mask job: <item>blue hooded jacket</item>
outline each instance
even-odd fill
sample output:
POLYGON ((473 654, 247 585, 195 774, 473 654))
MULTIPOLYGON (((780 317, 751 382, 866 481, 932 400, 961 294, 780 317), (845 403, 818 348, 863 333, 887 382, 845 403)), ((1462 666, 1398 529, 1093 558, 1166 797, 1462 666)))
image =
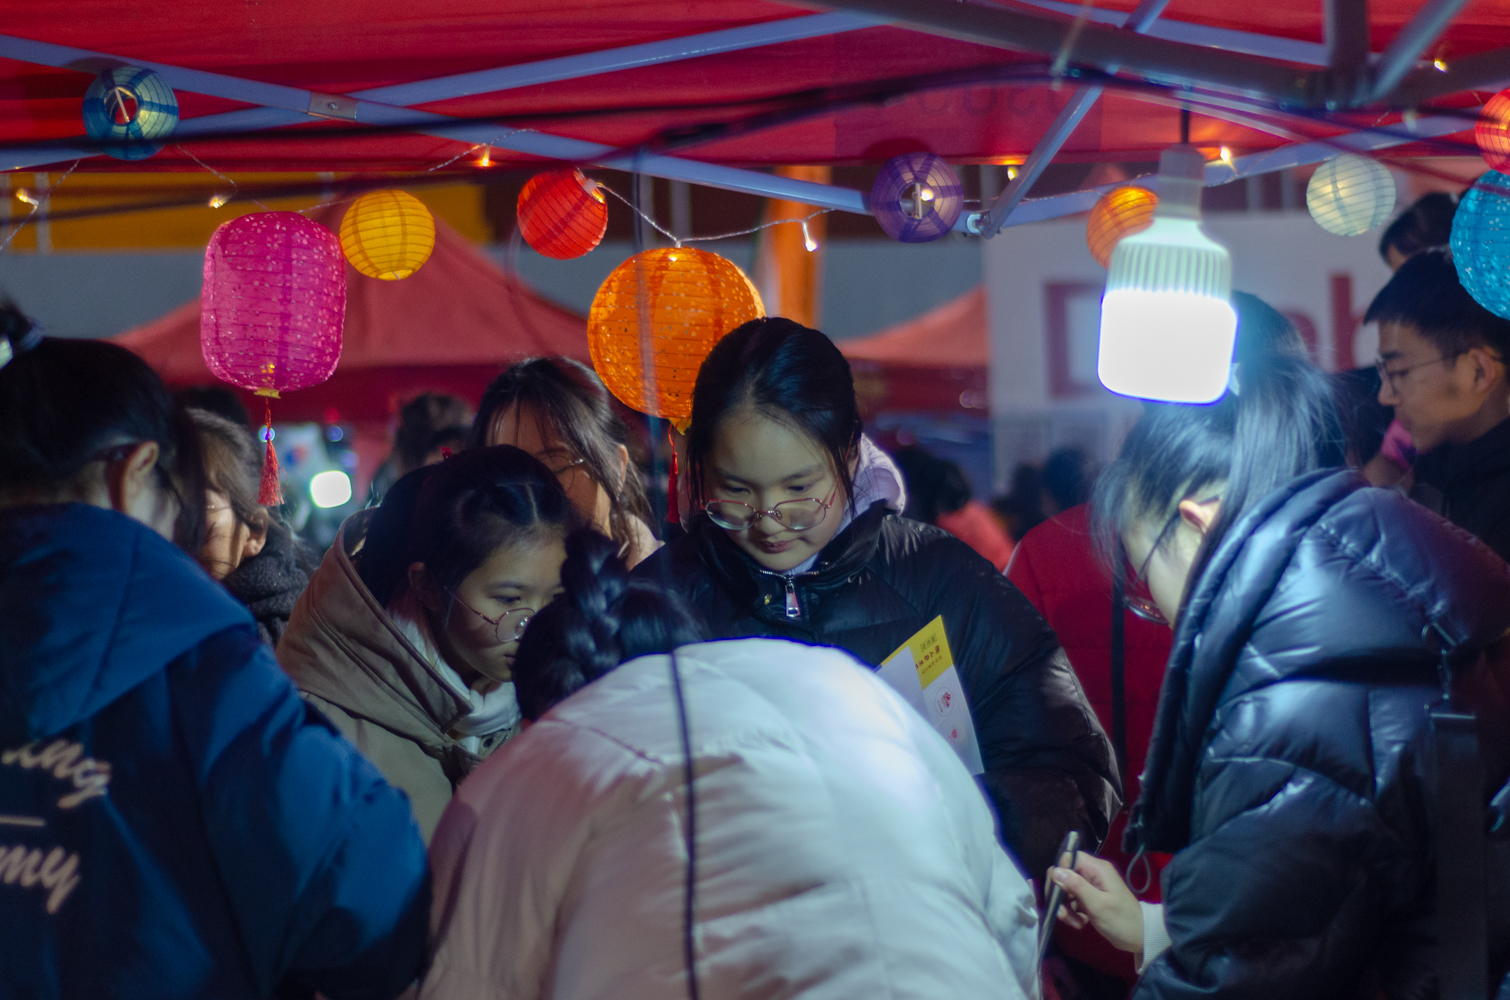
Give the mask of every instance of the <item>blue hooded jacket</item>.
POLYGON ((258 637, 251 614, 175 547, 126 515, 80 504, 0 508, 0 930, 0 997, 257 998, 316 990, 339 1000, 393 997, 417 977, 424 958, 429 896, 424 848, 406 801, 299 695, 258 637))

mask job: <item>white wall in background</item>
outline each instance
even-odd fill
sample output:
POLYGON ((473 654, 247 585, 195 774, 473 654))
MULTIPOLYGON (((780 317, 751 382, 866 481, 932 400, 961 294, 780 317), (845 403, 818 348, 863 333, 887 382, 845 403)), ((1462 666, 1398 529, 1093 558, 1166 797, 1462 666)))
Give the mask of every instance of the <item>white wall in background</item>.
MULTIPOLYGON (((1084 217, 1007 229, 984 245, 983 261, 991 335, 991 410, 995 424, 997 485, 1004 486, 1018 461, 1039 461, 1053 448, 1068 445, 1083 447, 1097 460, 1109 459, 1142 409, 1140 404, 1109 393, 1094 380, 1099 293, 1106 274, 1091 258, 1085 243, 1084 217)), ((1358 238, 1338 237, 1321 230, 1305 212, 1208 215, 1205 229, 1233 254, 1234 288, 1256 294, 1292 318, 1315 350, 1316 360, 1329 370, 1371 362, 1377 334, 1357 324, 1372 297, 1391 275, 1375 250, 1379 231, 1358 238)))

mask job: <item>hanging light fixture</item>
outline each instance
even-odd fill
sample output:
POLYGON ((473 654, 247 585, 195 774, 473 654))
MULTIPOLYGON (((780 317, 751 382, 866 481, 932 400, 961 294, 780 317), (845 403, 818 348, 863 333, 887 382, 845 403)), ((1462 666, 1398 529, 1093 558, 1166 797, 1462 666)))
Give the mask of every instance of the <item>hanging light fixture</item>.
POLYGON ((1230 304, 1231 260, 1226 249, 1209 238, 1200 227, 1200 198, 1204 183, 1205 158, 1190 145, 1177 145, 1165 151, 1160 161, 1158 202, 1150 228, 1124 237, 1112 252, 1101 315, 1098 376, 1107 389, 1122 395, 1169 402, 1208 403, 1220 397, 1228 382, 1236 329, 1236 315, 1230 304))

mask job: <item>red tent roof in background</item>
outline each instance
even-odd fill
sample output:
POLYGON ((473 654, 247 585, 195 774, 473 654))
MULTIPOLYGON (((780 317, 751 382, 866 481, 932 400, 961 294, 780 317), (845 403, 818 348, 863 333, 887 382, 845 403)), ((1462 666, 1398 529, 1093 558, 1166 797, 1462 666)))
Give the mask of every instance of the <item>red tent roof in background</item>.
MULTIPOLYGON (((757 0, 411 0, 142 0, 127 8, 118 0, 31 0, 7 5, 5 32, 13 36, 335 94, 803 16, 787 4, 757 0)), ((501 120, 500 130, 527 127, 621 147, 637 145, 670 128, 739 119, 804 92, 931 74, 1045 63, 1043 57, 885 26, 423 104, 446 115, 501 120)), ((1011 83, 966 83, 829 111, 692 148, 685 155, 723 163, 878 162, 899 151, 925 147, 956 161, 1020 157, 1029 151, 1076 88, 1053 90, 1037 80, 1011 83)), ((190 148, 206 162, 222 170, 420 170, 437 164, 465 148, 454 142, 408 133, 299 141, 295 130, 248 139, 197 142, 190 148)), ((81 133, 80 102, 96 66, 64 69, 0 59, 0 143, 67 139, 81 133)), ((1060 152, 1067 159, 1145 159, 1177 137, 1178 112, 1112 90, 1098 103, 1060 152)), ((1172 0, 1162 18, 1314 42, 1323 40, 1323 5, 1314 0, 1240 4, 1227 0, 1172 0)), ((1470 3, 1427 56, 1452 59, 1510 44, 1510 4, 1470 3)), ((1192 141, 1244 150, 1271 148, 1288 140, 1196 112, 1192 141)), ((1373 0, 1368 13, 1372 47, 1381 51, 1421 7, 1421 0, 1373 0)), ((84 160, 80 170, 201 169, 172 146, 151 159, 124 164, 101 156, 84 160)), ((230 100, 186 92, 179 95, 184 119, 247 107, 230 100)), ((1335 125, 1291 120, 1289 126, 1312 137, 1343 132, 1335 125)), ((1128 12, 1135 0, 1104 0, 1098 7, 1128 12)), ((343 123, 316 120, 311 127, 341 130, 343 123)))
MULTIPOLYGON (((325 384, 289 394, 276 405, 279 420, 324 419, 333 408, 346 421, 387 421, 400 397, 425 389, 456 392, 476 402, 488 381, 507 363, 526 356, 557 354, 588 361, 584 319, 539 297, 518 279, 507 274, 440 219, 436 220, 436 245, 429 261, 407 280, 385 281, 364 277, 348 266, 348 292, 342 356, 335 375, 325 384)), ((172 385, 214 384, 200 349, 200 303, 196 299, 157 320, 121 334, 113 341, 140 354, 172 385)), ((312 217, 337 230, 343 205, 312 217)))
POLYGON ((850 360, 879 362, 889 366, 931 368, 985 368, 989 363, 988 335, 984 287, 978 287, 920 316, 867 337, 840 341, 840 349, 850 360))

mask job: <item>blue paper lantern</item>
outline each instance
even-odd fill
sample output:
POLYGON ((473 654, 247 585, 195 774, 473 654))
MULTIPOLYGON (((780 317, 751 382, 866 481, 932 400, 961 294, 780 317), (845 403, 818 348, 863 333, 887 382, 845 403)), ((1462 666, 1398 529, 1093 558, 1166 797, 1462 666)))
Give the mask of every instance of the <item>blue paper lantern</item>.
POLYGON ((918 152, 894 157, 883 166, 871 190, 869 207, 885 232, 900 242, 917 243, 935 240, 951 231, 963 208, 963 189, 959 178, 943 159, 932 153, 918 152))
POLYGON ((1460 201, 1452 225, 1451 247, 1460 282, 1472 297, 1492 313, 1510 319, 1510 176, 1492 170, 1481 176, 1460 201))
POLYGON ((82 114, 86 133, 96 141, 109 144, 102 151, 122 160, 141 160, 156 154, 164 144, 152 141, 166 138, 172 134, 179 120, 178 102, 171 88, 153 71, 137 67, 123 66, 102 71, 90 87, 83 101, 82 114))

